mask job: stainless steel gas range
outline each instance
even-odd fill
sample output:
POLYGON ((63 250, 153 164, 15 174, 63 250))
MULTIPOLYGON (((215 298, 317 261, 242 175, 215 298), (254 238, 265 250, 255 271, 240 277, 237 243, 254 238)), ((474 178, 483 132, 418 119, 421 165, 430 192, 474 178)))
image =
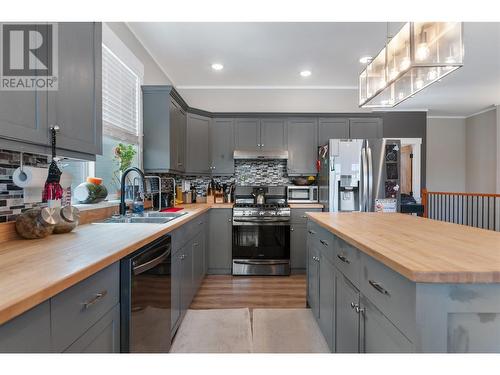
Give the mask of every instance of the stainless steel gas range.
POLYGON ((286 198, 286 187, 236 187, 235 194, 235 204, 233 210, 233 233, 232 256, 233 260, 232 271, 233 275, 290 275, 290 210, 286 198))

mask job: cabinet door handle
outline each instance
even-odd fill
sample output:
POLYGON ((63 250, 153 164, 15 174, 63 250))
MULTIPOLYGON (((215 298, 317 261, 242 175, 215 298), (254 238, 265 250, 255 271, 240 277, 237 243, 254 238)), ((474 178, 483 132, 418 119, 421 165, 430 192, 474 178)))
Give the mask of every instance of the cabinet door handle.
POLYGON ((323 240, 320 240, 320 243, 327 247, 329 246, 327 242, 323 240))
POLYGON ((389 295, 389 293, 386 289, 381 286, 381 284, 372 280, 369 280, 369 284, 375 289, 379 292, 385 295, 389 295))
POLYGON ((302 218, 307 218, 307 215, 303 214, 305 215, 302 215, 302 218))
POLYGON ((343 262, 349 264, 350 262, 350 260, 344 256, 339 254, 336 256, 343 262))
POLYGON ((193 245, 194 246, 199 246, 199 243, 198 242, 194 242, 193 245))
POLYGON ((260 147, 264 147, 264 144, 261 144, 260 147))
POLYGON ((232 222, 232 219, 230 218, 229 217, 228 222, 232 222))
POLYGON ((311 230, 308 230, 308 233, 312 235, 316 234, 317 233, 311 230))
POLYGON ((352 309, 354 309, 359 308, 359 304, 355 303, 356 302, 351 302, 351 304, 350 304, 352 309))
POLYGON ((98 293, 90 300, 84 303, 83 302, 83 307, 85 310, 88 309, 97 303, 104 297, 107 295, 107 290, 105 290, 98 293))
POLYGON ((360 314, 364 314, 365 313, 365 309, 364 308, 360 308, 359 305, 355 307, 356 313, 360 314))
POLYGON ((290 231, 293 232, 294 230, 293 226, 292 228, 291 226, 290 231))

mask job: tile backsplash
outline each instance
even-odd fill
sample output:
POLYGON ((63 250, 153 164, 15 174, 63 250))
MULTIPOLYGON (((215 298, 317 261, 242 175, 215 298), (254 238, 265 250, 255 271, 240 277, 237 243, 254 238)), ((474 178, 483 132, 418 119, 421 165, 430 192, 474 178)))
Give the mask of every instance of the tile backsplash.
MULTIPOLYGON (((29 203, 25 204, 23 198, 23 189, 15 185, 12 180, 13 171, 20 166, 20 153, 15 151, 0 150, 0 223, 8 221, 15 221, 16 217, 24 209, 34 207, 42 203, 29 203)), ((23 164, 29 166, 42 167, 48 167, 48 160, 47 156, 23 153, 23 164)))

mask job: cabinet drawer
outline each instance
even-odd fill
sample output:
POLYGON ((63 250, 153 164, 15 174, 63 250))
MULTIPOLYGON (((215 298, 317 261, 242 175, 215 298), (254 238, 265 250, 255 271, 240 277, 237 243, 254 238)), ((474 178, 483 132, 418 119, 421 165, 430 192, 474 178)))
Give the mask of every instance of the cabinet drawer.
POLYGON ((360 283, 361 260, 361 256, 360 251, 346 242, 340 238, 334 235, 335 240, 334 255, 334 263, 341 272, 358 288, 360 283))
POLYGON ((295 224, 306 224, 308 220, 308 218, 305 214, 307 213, 305 212, 321 212, 322 210, 318 208, 292 208, 291 211, 291 222, 295 224))
POLYGON ((119 303, 119 263, 117 262, 103 270, 55 296, 51 300, 51 315, 52 337, 53 348, 57 352, 63 351, 77 339, 113 307, 119 303))
POLYGON ((408 337, 413 340, 415 333, 415 326, 416 322, 415 317, 416 288, 414 283, 369 256, 363 253, 361 257, 362 267, 362 273, 360 289, 364 295, 408 337))
POLYGON ((201 215, 197 217, 196 217, 186 224, 187 226, 186 231, 186 235, 187 241, 192 240, 204 227, 204 225, 206 221, 206 215, 201 215))
POLYGON ((312 246, 320 250, 323 255, 332 263, 334 263, 334 249, 336 245, 336 241, 334 239, 334 235, 327 230, 316 224, 310 221, 309 220, 307 230, 308 242, 308 246, 312 246))

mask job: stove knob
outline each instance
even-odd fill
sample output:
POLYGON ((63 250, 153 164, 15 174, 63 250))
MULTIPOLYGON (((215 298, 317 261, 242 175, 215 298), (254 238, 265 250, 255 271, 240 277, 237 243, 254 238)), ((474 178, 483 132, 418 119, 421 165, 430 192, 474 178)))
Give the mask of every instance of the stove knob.
POLYGON ((264 216, 266 214, 264 213, 266 212, 263 211, 259 212, 260 217, 261 216, 264 216))

